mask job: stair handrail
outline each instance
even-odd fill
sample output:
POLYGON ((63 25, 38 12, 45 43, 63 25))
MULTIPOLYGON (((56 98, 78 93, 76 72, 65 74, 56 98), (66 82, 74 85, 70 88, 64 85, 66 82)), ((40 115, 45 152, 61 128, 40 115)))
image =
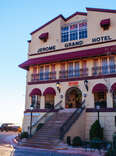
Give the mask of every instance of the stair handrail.
MULTIPOLYGON (((44 115, 33 124, 32 125, 31 130, 32 128, 32 134, 34 134, 38 125, 40 124, 38 123, 43 123, 43 120, 45 124, 47 121, 48 121, 52 114, 53 114, 61 109, 62 109, 61 102, 62 104, 62 99, 61 101, 57 103, 54 107, 54 109, 52 108, 47 111, 44 115), (55 111, 52 110, 57 110, 55 111), (50 115, 50 113, 51 113, 51 114, 50 115)), ((30 127, 29 126, 29 128, 30 128, 30 127)))
POLYGON ((85 108, 85 100, 83 100, 82 104, 81 102, 81 107, 76 109, 72 114, 64 123, 61 127, 60 130, 60 139, 64 139, 63 138, 65 134, 70 128, 74 122, 78 119, 80 115, 83 111, 85 108))

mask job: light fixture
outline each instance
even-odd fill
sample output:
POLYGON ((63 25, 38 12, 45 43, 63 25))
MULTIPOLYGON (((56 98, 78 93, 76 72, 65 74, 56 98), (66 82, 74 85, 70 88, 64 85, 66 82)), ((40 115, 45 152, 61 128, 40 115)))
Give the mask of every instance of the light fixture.
POLYGON ((34 106, 32 103, 30 107, 31 112, 30 117, 30 138, 32 135, 31 133, 32 129, 32 114, 34 106))
POLYGON ((88 80, 84 80, 84 84, 87 91, 88 91, 88 80))
POLYGON ((57 89, 59 92, 59 94, 61 90, 61 86, 59 81, 55 83, 57 84, 56 85, 57 89))
POLYGON ((98 123, 99 121, 99 115, 100 109, 100 105, 96 105, 96 107, 98 114, 98 123))

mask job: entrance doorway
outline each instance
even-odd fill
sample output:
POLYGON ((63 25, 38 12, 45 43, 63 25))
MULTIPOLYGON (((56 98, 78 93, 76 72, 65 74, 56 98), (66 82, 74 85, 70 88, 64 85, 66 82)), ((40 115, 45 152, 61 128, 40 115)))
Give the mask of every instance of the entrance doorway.
POLYGON ((81 107, 82 99, 82 93, 80 89, 75 87, 72 87, 68 89, 65 96, 65 100, 66 102, 65 107, 68 108, 77 108, 81 107))

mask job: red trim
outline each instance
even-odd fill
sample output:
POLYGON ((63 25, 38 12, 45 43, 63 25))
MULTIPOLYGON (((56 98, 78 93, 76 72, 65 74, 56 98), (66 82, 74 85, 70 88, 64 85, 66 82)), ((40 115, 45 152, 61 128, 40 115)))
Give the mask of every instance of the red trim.
POLYGON ((116 46, 108 46, 106 47, 96 48, 84 50, 74 52, 59 54, 48 56, 38 58, 34 58, 30 59, 19 65, 19 67, 23 68, 24 69, 28 70, 29 66, 35 65, 39 64, 38 65, 42 64, 53 63, 64 61, 73 60, 75 59, 86 58, 99 56, 106 55, 109 53, 110 54, 116 54, 116 46))
POLYGON ((66 21, 70 20, 72 18, 77 15, 82 15, 87 16, 87 13, 83 12, 76 12, 70 16, 67 18, 66 17, 66 21))
POLYGON ((100 23, 101 27, 105 27, 103 26, 108 25, 109 27, 110 23, 110 19, 109 18, 107 19, 100 20, 102 21, 100 23))
POLYGON ((116 10, 109 9, 105 9, 95 8, 86 8, 87 11, 91 11, 102 12, 112 13, 116 13, 116 10))
POLYGON ((54 88, 50 87, 46 88, 48 89, 45 89, 44 93, 43 91, 43 96, 45 96, 49 94, 54 95, 56 95, 56 92, 54 88))
POLYGON ((30 96, 36 95, 40 95, 41 97, 42 94, 40 89, 38 88, 34 88, 29 95, 30 96))
MULTIPOLYGON (((101 108, 99 111, 100 112, 116 112, 116 108, 101 108)), ((88 108, 87 107, 86 112, 90 112, 88 113, 92 112, 90 113, 94 112, 98 112, 98 110, 95 108, 88 108)))
POLYGON ((92 92, 93 93, 103 92, 107 92, 108 91, 106 86, 104 84, 100 83, 98 84, 97 84, 93 87, 92 92))
POLYGON ((65 22, 65 18, 61 15, 58 16, 48 22, 37 29, 35 31, 31 32, 31 36, 32 35, 46 26, 53 22, 59 18, 62 18, 65 22))
POLYGON ((106 41, 99 43, 94 43, 93 45, 93 43, 79 46, 75 47, 77 46, 73 47, 66 48, 58 49, 57 49, 53 51, 54 50, 42 53, 41 51, 41 53, 37 53, 31 54, 29 56, 42 55, 42 54, 51 53, 53 52, 67 50, 77 48, 84 47, 88 46, 86 47, 91 46, 92 46, 100 44, 103 44, 109 42, 115 42, 116 40, 116 39, 114 40, 106 41))
POLYGON ((110 78, 116 77, 116 74, 109 74, 111 75, 106 75, 92 76, 82 77, 78 78, 64 79, 51 80, 45 81, 32 82, 28 82, 28 85, 39 84, 53 83, 56 83, 57 81, 62 82, 74 81, 87 80, 99 79, 110 78))
POLYGON ((111 87, 111 91, 116 91, 116 83, 114 83, 111 87))
POLYGON ((35 31, 31 32, 31 36, 32 35, 36 32, 40 30, 49 24, 50 24, 59 18, 61 18, 65 21, 67 21, 74 17, 74 16, 79 15, 87 16, 87 13, 83 12, 77 12, 73 14, 67 18, 63 18, 65 17, 62 15, 60 15, 51 20, 37 29, 35 31))
POLYGON ((39 37, 39 39, 43 40, 47 40, 48 38, 48 32, 44 33, 42 33, 39 37))

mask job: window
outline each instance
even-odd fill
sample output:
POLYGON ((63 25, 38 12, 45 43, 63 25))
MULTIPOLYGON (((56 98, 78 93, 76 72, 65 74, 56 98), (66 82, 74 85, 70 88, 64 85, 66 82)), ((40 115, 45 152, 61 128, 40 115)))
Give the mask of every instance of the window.
POLYGON ((76 23, 72 23, 61 27, 61 42, 65 42, 69 41, 78 40, 82 39, 87 38, 87 20, 83 20, 83 21, 76 23))
POLYGON ((108 67, 107 58, 102 58, 102 74, 108 74, 108 67))
POLYGON ((113 94, 113 108, 116 108, 116 91, 114 89, 113 94))
POLYGON ((98 59, 94 59, 93 62, 93 75, 97 75, 99 71, 97 70, 99 70, 98 65, 98 59))
POLYGON ((82 39, 87 38, 87 22, 82 22, 84 23, 80 23, 79 26, 79 39, 82 39))
POLYGON ((43 80, 43 66, 41 66, 40 69, 40 80, 43 80))
POLYGON ((65 69, 65 63, 62 63, 60 66, 61 69, 60 74, 60 78, 66 78, 67 76, 67 71, 65 69))
POLYGON ((114 117, 115 119, 114 118, 115 123, 115 128, 116 126, 116 116, 114 117))
POLYGON ((45 96, 45 108, 54 108, 54 95, 48 94, 45 96))
POLYGON ((72 24, 74 25, 70 25, 70 41, 74 40, 78 40, 78 25, 76 24, 72 24))
POLYGON ((68 78, 72 78, 73 76, 73 63, 69 63, 68 66, 68 78))
POLYGON ((67 26, 63 27, 61 29, 61 42, 67 42, 69 39, 69 27, 67 26))
POLYGON ((87 74, 87 66, 86 68, 87 64, 87 61, 85 59, 82 63, 82 76, 87 76, 88 72, 87 74))
POLYGON ((106 108, 106 92, 96 92, 98 93, 94 93, 94 94, 95 107, 98 105, 100 105, 100 108, 106 108))
POLYGON ((76 77, 80 76, 80 67, 79 62, 75 62, 75 75, 76 77))
POLYGON ((36 95, 32 95, 31 100, 31 102, 35 109, 39 109, 40 107, 40 96, 36 95))
POLYGON ((56 79, 56 75, 55 68, 55 64, 52 64, 51 67, 51 79, 56 79))
POLYGON ((48 65, 46 66, 45 67, 45 80, 49 80, 49 65, 48 65))
POLYGON ((115 73, 115 57, 113 56, 112 55, 109 59, 109 63, 110 73, 115 73))
POLYGON ((37 66, 34 66, 33 69, 33 74, 37 74, 37 66))

